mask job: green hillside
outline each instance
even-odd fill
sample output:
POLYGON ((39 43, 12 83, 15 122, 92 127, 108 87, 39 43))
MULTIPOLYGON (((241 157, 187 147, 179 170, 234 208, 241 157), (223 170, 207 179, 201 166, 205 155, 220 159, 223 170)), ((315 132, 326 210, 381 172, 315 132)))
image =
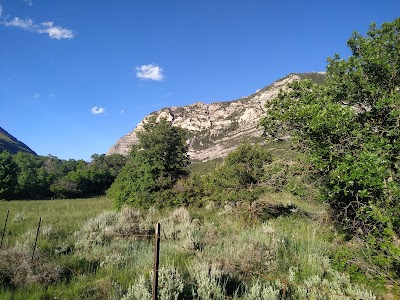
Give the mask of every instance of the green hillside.
POLYGON ((17 153, 18 152, 25 152, 30 153, 35 155, 37 154, 28 147, 28 146, 18 140, 2 128, 0 126, 0 152, 1 152, 5 150, 13 154, 17 153))

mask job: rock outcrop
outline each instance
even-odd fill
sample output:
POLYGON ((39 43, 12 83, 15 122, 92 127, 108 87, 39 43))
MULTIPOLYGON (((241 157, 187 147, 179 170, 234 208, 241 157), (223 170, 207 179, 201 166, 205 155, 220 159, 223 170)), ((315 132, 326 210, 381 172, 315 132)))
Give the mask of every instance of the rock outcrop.
POLYGON ((142 129, 144 124, 150 116, 156 115, 158 119, 161 118, 166 118, 175 126, 179 126, 189 131, 189 155, 192 161, 205 161, 223 157, 236 148, 241 143, 246 142, 262 142, 262 129, 258 127, 260 119, 266 112, 265 107, 265 103, 278 95, 279 91, 289 83, 306 77, 323 81, 324 73, 306 73, 304 74, 291 74, 285 77, 247 97, 232 101, 207 104, 199 102, 187 106, 164 108, 158 111, 152 113, 141 121, 134 130, 123 137, 112 146, 107 153, 107 155, 116 153, 127 155, 132 145, 137 143, 138 139, 136 133, 142 129))

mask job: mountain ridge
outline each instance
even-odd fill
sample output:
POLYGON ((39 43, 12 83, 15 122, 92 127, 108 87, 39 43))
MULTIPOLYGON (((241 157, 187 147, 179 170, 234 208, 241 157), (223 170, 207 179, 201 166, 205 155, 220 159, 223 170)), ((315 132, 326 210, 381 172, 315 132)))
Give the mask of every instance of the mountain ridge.
POLYGON ((7 151, 11 153, 11 154, 15 154, 19 152, 24 152, 29 153, 34 155, 38 155, 36 153, 25 144, 17 139, 0 126, 0 152, 7 151))
POLYGON ((262 129, 258 127, 260 118, 266 113, 265 104, 267 101, 277 96, 280 90, 285 87, 291 82, 303 79, 308 78, 320 84, 324 82, 325 72, 311 72, 309 73, 292 73, 255 92, 252 95, 235 100, 207 104, 199 102, 184 106, 175 106, 164 108, 154 112, 147 116, 130 132, 121 138, 108 150, 107 155, 118 153, 124 155, 128 155, 132 145, 139 143, 136 133, 142 129, 145 122, 152 116, 156 116, 157 119, 165 118, 175 126, 179 126, 188 130, 189 134, 187 142, 189 146, 189 155, 192 161, 197 162, 211 160, 224 157, 241 143, 246 142, 263 142, 262 129))

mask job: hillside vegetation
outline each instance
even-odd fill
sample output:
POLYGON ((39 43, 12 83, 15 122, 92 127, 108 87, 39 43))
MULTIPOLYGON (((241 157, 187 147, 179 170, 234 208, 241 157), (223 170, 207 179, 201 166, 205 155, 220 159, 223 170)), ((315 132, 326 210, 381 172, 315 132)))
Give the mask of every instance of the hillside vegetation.
POLYGON ((288 193, 267 193, 249 208, 245 203, 211 204, 204 208, 150 209, 141 211, 126 207, 119 212, 110 210, 111 200, 106 198, 84 200, 23 201, 2 203, 0 217, 4 221, 6 210, 10 210, 8 228, 0 253, 0 299, 151 299, 151 281, 153 261, 153 243, 154 223, 161 222, 160 299, 377 299, 378 295, 387 295, 385 287, 373 279, 355 272, 349 274, 340 269, 341 259, 336 256, 338 252, 346 250, 344 236, 336 231, 330 222, 325 205, 308 203, 288 193), (43 220, 33 263, 31 259, 39 215, 43 220))
POLYGON ((35 155, 37 154, 33 151, 26 145, 15 138, 2 128, 0 126, 0 153, 3 151, 7 151, 10 153, 15 154, 18 152, 22 152, 29 153, 35 155))
POLYGON ((291 82, 266 104, 266 113, 260 124, 268 141, 262 144, 243 143, 223 159, 190 165, 187 142, 188 130, 175 126, 165 117, 151 116, 137 135, 137 145, 132 147, 126 160, 121 156, 94 156, 91 163, 61 161, 53 157, 37 158, 20 153, 14 155, 4 152, 0 154, 0 196, 9 199, 16 195, 27 195, 40 200, 39 190, 55 193, 46 196, 92 196, 106 192, 106 197, 82 200, 24 201, 1 202, 0 218, 6 219, 7 211, 11 211, 0 251, 0 297, 15 299, 151 299, 154 229, 155 222, 161 223, 161 262, 159 270, 159 299, 400 299, 400 125, 400 18, 379 28, 373 23, 365 38, 355 32, 348 42, 352 55, 346 60, 336 55, 330 59, 323 84, 317 84, 307 77, 291 82), (42 228, 37 228, 38 216, 43 218, 42 228), (34 247, 37 231, 39 235, 38 247, 34 247))

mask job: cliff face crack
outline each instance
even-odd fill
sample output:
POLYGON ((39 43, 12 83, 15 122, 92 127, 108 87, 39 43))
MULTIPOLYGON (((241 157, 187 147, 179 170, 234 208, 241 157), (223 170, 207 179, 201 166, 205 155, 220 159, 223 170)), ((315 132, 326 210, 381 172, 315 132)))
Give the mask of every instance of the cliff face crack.
MULTIPOLYGON (((116 153, 127 155, 133 145, 138 143, 138 139, 136 133, 143 128, 143 124, 147 121, 149 117, 154 115, 158 118, 165 118, 175 126, 179 126, 188 130, 189 136, 187 141, 189 146, 189 156, 194 161, 205 161, 223 157, 233 150, 242 142, 261 142, 262 131, 258 126, 261 117, 266 113, 265 106, 266 102, 278 95, 280 89, 284 88, 291 82, 305 78, 306 74, 292 74, 283 78, 247 97, 232 101, 207 104, 199 102, 186 106, 165 108, 152 113, 141 121, 134 130, 117 141, 108 151, 107 155, 116 153)), ((321 73, 312 73, 313 75, 318 74, 323 77, 325 75, 321 73)))

